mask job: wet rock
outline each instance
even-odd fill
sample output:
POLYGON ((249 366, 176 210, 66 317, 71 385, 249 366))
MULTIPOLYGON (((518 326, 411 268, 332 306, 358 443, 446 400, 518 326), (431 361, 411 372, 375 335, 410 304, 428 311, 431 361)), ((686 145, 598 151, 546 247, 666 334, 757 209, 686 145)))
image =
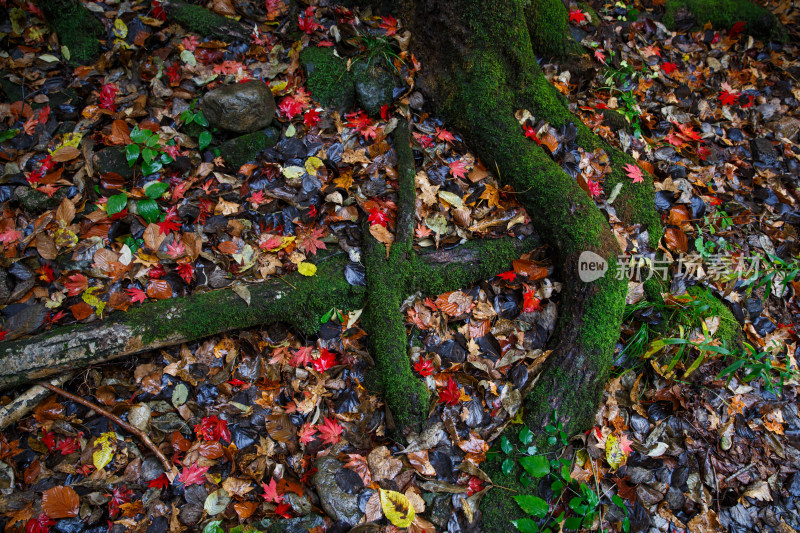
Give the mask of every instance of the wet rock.
POLYGON ((65 188, 60 189, 51 197, 40 191, 29 187, 21 186, 15 189, 14 193, 23 208, 33 214, 39 214, 57 207, 66 194, 65 188), (61 191, 65 191, 60 194, 61 191))
POLYGON ((664 499, 664 495, 658 491, 646 485, 641 485, 636 488, 637 495, 642 502, 648 505, 654 505, 658 503, 664 499))
POLYGON ((80 533, 86 531, 86 524, 81 520, 77 518, 70 518, 57 521, 50 531, 54 533, 80 533))
POLYGON ((333 48, 307 47, 300 55, 300 59, 306 71, 307 79, 307 86, 314 98, 327 107, 333 107, 340 110, 348 110, 353 107, 355 91, 351 72, 349 72, 343 59, 335 55, 333 48))
POLYGON ((276 108, 275 101, 271 91, 265 83, 253 80, 245 83, 230 84, 208 92, 203 98, 201 104, 203 112, 211 125, 230 131, 241 133, 249 133, 267 127, 274 117, 276 108))
POLYGON ((637 485, 640 484, 649 484, 655 482, 655 476, 653 470, 649 468, 637 467, 632 467, 628 469, 628 474, 630 477, 630 482, 637 485))
POLYGON ((800 132, 800 120, 787 116, 772 122, 768 125, 777 136, 781 136, 789 140, 794 140, 800 132))
POLYGON ((306 497, 300 496, 293 492, 289 491, 284 494, 284 498, 291 506, 294 513, 300 517, 304 517, 310 514, 312 509, 312 505, 306 497))
POLYGON ((11 294, 11 284, 9 283, 7 270, 3 268, 0 268, 0 305, 5 305, 8 301, 11 294))
POLYGON ((746 302, 746 308, 749 314, 751 320, 755 320, 763 311, 763 307, 760 299, 756 298, 748 298, 746 302))
POLYGON ((277 142, 280 134, 276 128, 268 128, 263 131, 260 131, 248 134, 229 140, 223 143, 220 148, 222 155, 228 164, 232 169, 237 170, 244 164, 251 161, 254 161, 259 153, 274 146, 277 142))
POLYGON ((190 526, 194 526, 201 521, 204 511, 202 506, 192 505, 186 505, 181 507, 179 514, 179 520, 183 525, 190 526))
POLYGON ((118 146, 112 146, 97 151, 94 157, 94 164, 98 174, 102 175, 111 172, 116 173, 126 180, 134 178, 134 168, 130 166, 127 161, 124 147, 118 146))
POLYGON ((670 487, 667 492, 665 500, 672 510, 675 511, 681 510, 685 502, 685 498, 682 492, 678 488, 674 487, 670 487))
POLYGON ((379 114, 382 106, 391 103, 394 83, 394 78, 390 73, 382 68, 376 68, 363 61, 359 61, 352 68, 353 72, 356 97, 362 108, 370 115, 374 116, 379 114))
POLYGON ((426 511, 428 520, 439 528, 444 528, 449 518, 451 509, 449 496, 445 494, 433 494, 430 503, 428 503, 426 511))
POLYGON ((751 141, 750 145, 753 159, 768 165, 774 164, 776 162, 778 155, 771 141, 763 138, 759 138, 751 141))
POLYGON ((141 475, 143 480, 147 482, 151 481, 159 477, 164 471, 162 464, 156 457, 149 456, 144 459, 142 464, 141 475))
POLYGON ((630 425, 633 430, 637 433, 644 435, 649 431, 650 425, 649 421, 645 418, 637 413, 634 413, 631 417, 630 421, 630 425))
POLYGON ((339 522, 355 525, 360 519, 362 514, 358 507, 358 500, 357 496, 349 494, 341 489, 336 481, 336 474, 343 468, 343 464, 333 457, 327 456, 318 460, 315 465, 317 472, 313 477, 312 481, 319 497, 322 508, 329 516, 334 518, 339 522))
POLYGON ((323 518, 317 514, 311 514, 307 516, 279 520, 270 525, 266 530, 267 533, 306 533, 312 530, 321 530, 325 529, 325 524, 323 518))
POLYGON ((760 316, 753 321, 753 325, 759 335, 763 337, 776 330, 776 326, 770 319, 766 317, 760 316))

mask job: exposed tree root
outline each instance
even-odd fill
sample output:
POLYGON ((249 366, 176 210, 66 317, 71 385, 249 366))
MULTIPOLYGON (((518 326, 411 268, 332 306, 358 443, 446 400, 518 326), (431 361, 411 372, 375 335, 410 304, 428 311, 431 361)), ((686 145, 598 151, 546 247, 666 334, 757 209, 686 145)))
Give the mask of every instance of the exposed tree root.
POLYGON ((728 29, 740 21, 745 23, 744 31, 756 37, 767 39, 786 40, 787 36, 786 29, 770 11, 748 0, 668 0, 665 5, 664 24, 670 29, 674 29, 680 26, 701 28, 709 21, 715 30, 728 29))

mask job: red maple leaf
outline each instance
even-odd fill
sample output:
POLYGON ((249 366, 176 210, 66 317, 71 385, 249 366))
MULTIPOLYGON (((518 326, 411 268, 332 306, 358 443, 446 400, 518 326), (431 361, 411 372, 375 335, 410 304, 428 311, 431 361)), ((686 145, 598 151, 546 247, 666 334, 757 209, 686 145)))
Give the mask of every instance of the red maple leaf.
POLYGON ((622 434, 619 438, 618 442, 621 449, 626 455, 631 453, 633 451, 631 445, 634 443, 630 440, 629 440, 626 434, 622 434))
POLYGON ((441 129, 437 126, 435 136, 438 140, 454 143, 455 142, 455 138, 452 133, 445 129, 441 129))
POLYGON ((336 357, 334 353, 330 352, 325 348, 323 348, 319 357, 319 358, 313 360, 313 367, 316 371, 321 373, 335 365, 336 361, 336 357))
POLYGON ((738 93, 731 93, 724 89, 719 95, 719 99, 722 105, 733 105, 736 103, 739 96, 738 93))
POLYGON ((448 382, 444 389, 440 392, 439 397, 439 401, 447 404, 448 405, 457 405, 460 400, 461 392, 456 381, 453 380, 452 377, 448 377, 448 382))
POLYGON ((317 426, 323 442, 327 444, 334 444, 339 442, 343 429, 335 419, 333 418, 324 417, 323 423, 317 426))
POLYGON ((291 96, 287 96, 282 99, 279 108, 283 115, 290 119, 292 119, 303 111, 303 104, 291 96))
POLYGON ((172 206, 167 210, 164 221, 158 223, 160 234, 168 235, 171 232, 177 231, 181 228, 180 222, 180 218, 177 212, 177 206, 172 206))
POLYGON ((56 446, 56 449, 60 451, 62 455, 69 455, 76 452, 80 450, 80 445, 79 440, 73 437, 61 439, 56 446))
POLYGON ((697 141, 702 141, 702 138, 699 132, 698 132, 689 124, 683 124, 673 121, 673 124, 678 128, 682 135, 686 137, 688 140, 697 141))
POLYGON ((325 29, 322 25, 314 21, 314 8, 311 6, 309 6, 304 13, 298 16, 298 28, 308 34, 311 34, 318 29, 325 29))
POLYGON ((314 436, 317 432, 317 428, 310 423, 305 423, 301 428, 299 434, 300 439, 299 439, 301 443, 306 444, 314 440, 314 436))
POLYGON ((274 512, 279 516, 283 518, 292 518, 291 510, 291 506, 288 502, 283 502, 277 505, 274 512))
POLYGON ((178 265, 177 270, 178 273, 184 281, 185 283, 190 284, 193 278, 195 269, 191 263, 182 263, 178 265))
POLYGON ((434 370, 432 360, 424 359, 421 356, 414 366, 414 370, 418 372, 421 376, 426 377, 432 374, 434 370))
POLYGON ((579 10, 571 10, 569 13, 569 21, 579 24, 585 21, 587 17, 584 13, 579 10))
POLYGON ((114 102, 118 89, 114 84, 106 84, 101 87, 101 91, 99 96, 98 103, 99 107, 103 109, 107 109, 113 112, 117 111, 114 102))
POLYGON ((380 225, 384 227, 388 227, 388 223, 390 219, 386 211, 382 209, 378 208, 374 208, 369 210, 368 221, 370 225, 380 225))
POLYGON ((277 503, 284 501, 283 496, 277 493, 277 487, 276 482, 274 478, 270 478, 270 483, 262 483, 262 487, 264 491, 263 497, 265 501, 277 503))
POLYGON ((51 519, 44 513, 40 513, 38 517, 29 519, 26 525, 25 533, 49 533, 50 527, 57 523, 51 519))
POLYGON ((148 482, 148 488, 155 488, 162 489, 166 488, 169 484, 169 480, 166 475, 166 473, 162 473, 160 476, 148 482))
POLYGON ((674 146, 679 148, 686 144, 685 137, 679 134, 670 133, 663 139, 674 146))
POLYGON ((326 249, 326 244, 319 239, 325 234, 325 227, 320 227, 313 230, 303 239, 299 245, 299 247, 307 253, 315 255, 319 249, 326 249))
POLYGON ((349 128, 357 129, 361 130, 370 124, 370 120, 368 116, 363 110, 359 110, 358 112, 354 112, 346 114, 345 117, 347 120, 346 126, 349 128))
POLYGON ((202 485, 206 482, 205 474, 210 467, 201 467, 195 463, 184 468, 176 480, 180 483, 183 483, 185 487, 195 484, 202 485))
POLYGON ((134 287, 126 288, 126 293, 130 298, 133 303, 142 302, 147 301, 147 295, 142 289, 134 287))
POLYGON ((632 179, 633 183, 643 182, 643 177, 642 170, 638 166, 631 164, 626 164, 625 168, 628 177, 632 179))
POLYGON ((524 129, 524 132, 525 136, 533 140, 539 145, 541 145, 541 140, 536 133, 534 129, 534 128, 529 125, 525 125, 523 129, 524 129))
POLYGON ((115 487, 112 492, 112 494, 105 494, 111 498, 108 503, 110 516, 114 516, 119 512, 121 504, 129 503, 134 495, 133 491, 126 488, 123 484, 121 487, 115 487))
POLYGON ((668 75, 672 74, 678 67, 675 63, 669 62, 666 62, 662 63, 661 68, 664 73, 668 75))
POLYGON ((602 190, 598 182, 588 179, 587 182, 587 188, 589 189, 589 193, 592 198, 594 198, 601 195, 602 190))
POLYGON ((11 330, 0 330, 0 341, 4 340, 10 331, 11 330))
POLYGON ((316 126, 320 119, 319 112, 315 109, 310 109, 305 113, 304 118, 304 125, 309 128, 316 126))
POLYGON ((741 33, 743 32, 745 28, 747 23, 744 21, 737 21, 729 30, 728 35, 733 38, 737 37, 741 33))
POLYGON ((196 435, 206 441, 213 441, 224 440, 230 442, 231 438, 230 432, 227 426, 227 422, 218 418, 217 416, 211 415, 203 418, 200 424, 196 425, 194 429, 196 435))
POLYGON ((454 161, 449 164, 450 172, 456 177, 463 178, 467 170, 466 166, 463 161, 459 159, 459 160, 454 161))
POLYGON ((43 431, 42 442, 47 446, 48 450, 51 452, 56 448, 55 433, 44 430, 46 431, 43 431))
POLYGON ((540 299, 535 296, 535 292, 533 290, 529 290, 523 293, 523 300, 524 312, 529 313, 540 310, 540 299))
POLYGON ((43 264, 41 268, 37 271, 40 273, 39 279, 46 282, 53 282, 55 279, 53 268, 47 264, 43 264))
POLYGON ((595 58, 602 63, 605 63, 606 59, 606 57, 604 51, 599 48, 595 50, 594 55, 595 58))
POLYGON ((389 36, 395 35, 398 29, 398 22, 396 18, 392 16, 385 17, 381 17, 382 21, 379 27, 386 30, 386 34, 389 36))
POLYGON ((498 274, 497 277, 499 277, 507 282, 511 282, 515 280, 516 278, 516 272, 512 270, 513 271, 509 271, 498 274))

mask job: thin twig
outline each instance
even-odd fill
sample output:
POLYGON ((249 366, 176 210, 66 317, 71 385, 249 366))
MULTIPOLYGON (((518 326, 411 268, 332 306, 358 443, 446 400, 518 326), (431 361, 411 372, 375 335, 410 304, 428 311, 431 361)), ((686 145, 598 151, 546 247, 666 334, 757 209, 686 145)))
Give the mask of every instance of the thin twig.
POLYGON ((282 277, 278 276, 280 277, 277 278, 284 282, 290 286, 295 289, 297 289, 298 288, 291 283, 282 277))
POLYGON ((125 422, 118 417, 93 403, 85 399, 75 395, 49 383, 41 383, 40 385, 64 397, 81 404, 103 416, 109 419, 130 433, 138 437, 158 458, 161 462, 165 470, 166 475, 171 482, 177 474, 177 470, 143 431, 125 422))

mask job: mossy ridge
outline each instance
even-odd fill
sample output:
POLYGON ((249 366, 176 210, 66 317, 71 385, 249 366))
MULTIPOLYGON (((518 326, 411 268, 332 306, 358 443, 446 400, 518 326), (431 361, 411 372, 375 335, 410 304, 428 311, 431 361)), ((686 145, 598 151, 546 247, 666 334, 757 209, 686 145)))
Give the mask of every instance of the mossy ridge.
POLYGON ((563 59, 584 54, 583 48, 573 39, 569 31, 567 10, 561 0, 531 0, 525 10, 525 16, 532 46, 534 51, 541 56, 563 59))
POLYGON ((784 42, 788 39, 786 30, 773 13, 749 0, 668 0, 665 5, 665 12, 662 21, 668 29, 674 29, 676 24, 676 17, 681 8, 685 8, 693 15, 697 29, 702 27, 709 21, 715 30, 731 28, 736 23, 741 21, 746 22, 745 32, 759 38, 768 39, 773 39, 784 42))
POLYGON ((247 162, 254 160, 258 153, 268 148, 275 146, 279 139, 280 133, 274 128, 270 127, 263 131, 259 131, 243 135, 229 140, 223 143, 220 147, 221 153, 223 157, 232 169, 237 169, 247 162))
POLYGON ((43 13, 58 36, 61 44, 69 50, 71 64, 88 64, 98 57, 100 53, 100 44, 98 40, 104 38, 105 30, 102 23, 87 9, 77 1, 69 0, 39 0, 38 3, 43 13))
POLYGON ((295 273, 285 276, 285 280, 250 286, 251 306, 228 290, 213 291, 193 296, 181 310, 180 320, 165 320, 165 315, 175 309, 175 304, 169 299, 130 309, 122 320, 142 333, 142 342, 146 344, 161 339, 167 339, 177 334, 189 339, 196 339, 221 331, 246 328, 269 322, 285 322, 304 334, 314 334, 320 329, 320 320, 332 307, 349 310, 361 308, 365 299, 364 287, 350 285, 342 273, 348 259, 344 253, 320 258, 317 262, 318 271, 315 276, 308 277, 295 273), (274 292, 282 283, 287 286, 281 298, 264 298, 265 294, 274 292), (223 313, 218 312, 208 313, 209 309, 218 310, 222 308, 227 310, 223 313))

